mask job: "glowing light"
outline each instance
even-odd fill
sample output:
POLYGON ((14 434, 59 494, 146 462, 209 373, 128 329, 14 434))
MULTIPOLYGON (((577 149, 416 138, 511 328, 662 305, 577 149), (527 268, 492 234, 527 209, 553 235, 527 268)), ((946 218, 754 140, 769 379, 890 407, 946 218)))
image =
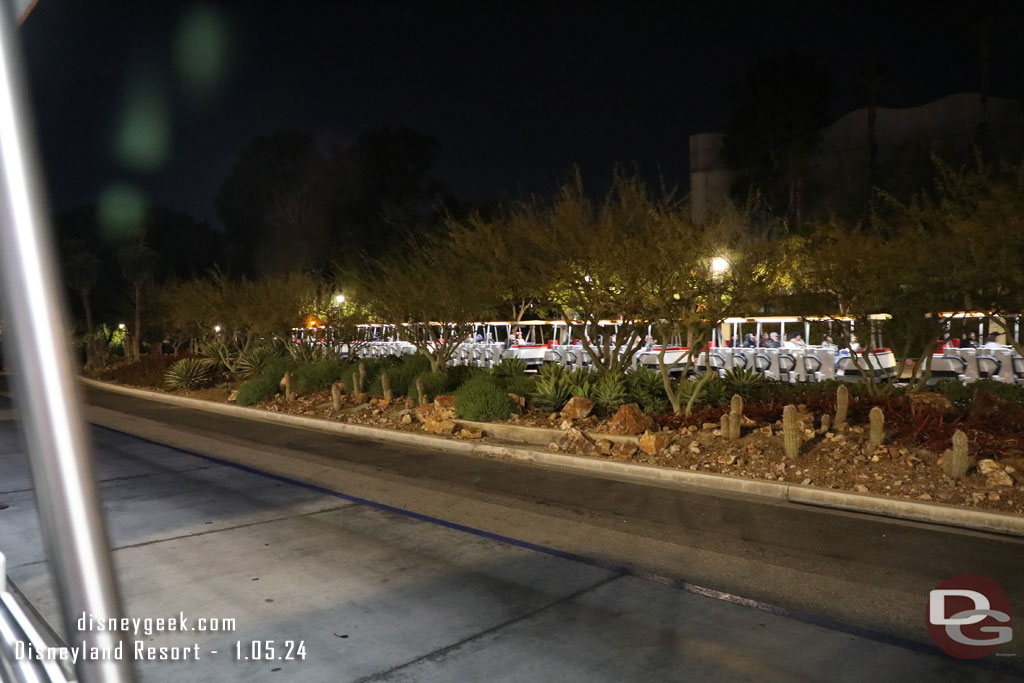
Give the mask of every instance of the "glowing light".
POLYGON ((711 264, 712 273, 721 274, 729 269, 729 263, 727 259, 719 256, 712 259, 711 264))
POLYGON ((585 275, 584 280, 585 282, 589 283, 591 282, 591 278, 589 275, 585 275))
POLYGON ((118 329, 123 330, 127 329, 126 328, 126 324, 124 323, 119 323, 118 325, 118 329))
POLYGON ((345 296, 342 294, 337 294, 334 298, 335 303, 340 306, 341 305, 345 302, 345 296))
POLYGON ((214 328, 215 333, 220 333, 222 329, 220 325, 215 325, 214 328))

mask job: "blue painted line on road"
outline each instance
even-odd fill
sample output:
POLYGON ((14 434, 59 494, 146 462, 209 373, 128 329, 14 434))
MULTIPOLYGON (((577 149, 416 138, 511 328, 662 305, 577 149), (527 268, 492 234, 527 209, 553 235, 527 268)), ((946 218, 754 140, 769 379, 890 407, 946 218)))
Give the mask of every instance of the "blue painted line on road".
MULTIPOLYGON (((688 581, 651 573, 626 565, 619 565, 518 539, 333 490, 322 486, 263 471, 259 469, 173 446, 108 427, 92 424, 93 428, 100 429, 230 467, 253 474, 395 514, 529 550, 611 571, 623 576, 628 576, 667 586, 694 594, 734 604, 861 638, 929 655, 948 657, 936 647, 888 634, 843 623, 830 618, 803 611, 780 606, 697 585, 688 581)), ((964 665, 995 670, 1024 680, 1024 671, 1015 670, 995 659, 963 660, 964 665)))

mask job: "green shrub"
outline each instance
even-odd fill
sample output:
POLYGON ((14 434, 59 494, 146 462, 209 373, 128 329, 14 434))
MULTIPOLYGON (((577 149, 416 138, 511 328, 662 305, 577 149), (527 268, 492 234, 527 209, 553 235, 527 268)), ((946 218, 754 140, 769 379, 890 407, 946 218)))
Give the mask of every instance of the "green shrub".
POLYGON ((296 395, 305 395, 329 388, 333 382, 344 378, 343 372, 349 365, 339 360, 321 360, 297 364, 292 372, 292 389, 296 395))
POLYGON ((530 396, 535 392, 536 378, 525 374, 521 374, 506 378, 498 384, 508 393, 512 393, 525 398, 530 396))
POLYGON ((508 395, 506 391, 491 378, 487 377, 477 377, 463 384, 455 394, 455 409, 458 416, 464 419, 476 421, 495 421, 507 419, 516 409, 515 404, 508 395))
POLYGON ((369 385, 369 392, 376 395, 384 395, 380 380, 381 375, 385 371, 389 374, 392 390, 395 396, 411 395, 414 399, 416 394, 415 385, 415 379, 424 373, 429 372, 429 360, 421 354, 403 356, 403 357, 389 367, 378 366, 380 371, 375 368, 372 381, 369 385))
MULTIPOLYGON (((448 394, 451 381, 446 372, 442 370, 435 373, 429 371, 421 373, 417 377, 423 384, 427 402, 432 402, 436 396, 448 394)), ((418 393, 416 387, 415 380, 410 384, 406 395, 415 402, 418 398, 418 393)))
POLYGON ((173 363, 167 370, 164 375, 163 381, 166 388, 173 391, 179 389, 190 390, 198 388, 209 381, 214 363, 210 359, 202 358, 183 358, 173 363))
POLYGON ((237 405, 244 406, 249 406, 257 404, 263 399, 268 398, 277 394, 279 390, 280 378, 275 380, 272 376, 266 375, 262 375, 242 383, 239 387, 236 399, 237 405))

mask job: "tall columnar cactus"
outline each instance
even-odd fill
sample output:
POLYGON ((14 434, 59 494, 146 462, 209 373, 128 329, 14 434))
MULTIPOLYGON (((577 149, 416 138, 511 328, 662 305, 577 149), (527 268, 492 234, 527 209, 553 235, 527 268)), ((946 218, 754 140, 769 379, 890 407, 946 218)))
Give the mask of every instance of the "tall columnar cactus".
POLYGON ((821 417, 820 432, 822 434, 826 433, 830 430, 831 426, 831 416, 827 414, 823 414, 821 417))
POLYGON ((337 411, 341 409, 341 398, 345 388, 343 381, 336 381, 331 386, 332 406, 333 410, 337 411))
POLYGON ((959 479, 966 475, 969 464, 967 435, 962 430, 957 430, 952 437, 952 448, 945 451, 942 457, 942 466, 945 473, 950 477, 954 479, 959 479))
POLYGON ((381 383, 383 394, 384 399, 388 401, 392 400, 393 396, 389 374, 385 372, 381 374, 381 383))
POLYGON ((787 458, 796 458, 799 453, 801 438, 801 434, 800 425, 797 416, 797 408, 793 405, 786 405, 783 411, 783 431, 785 454, 787 458))
POLYGON ((869 434, 869 441, 871 445, 876 447, 881 445, 884 439, 884 425, 885 419, 883 411, 880 407, 876 406, 871 409, 869 416, 870 427, 869 434))
POLYGON ((730 415, 727 413, 723 413, 720 418, 720 428, 721 436, 727 439, 731 438, 731 434, 730 415))
POLYGON ((740 395, 736 394, 732 398, 730 404, 730 409, 728 427, 728 433, 727 438, 732 439, 738 439, 741 434, 741 425, 743 414, 744 401, 740 395))
POLYGON ((363 393, 361 379, 359 373, 354 372, 352 376, 353 390, 353 395, 358 395, 363 393))
POLYGON ((295 396, 292 390, 291 385, 292 379, 290 371, 286 371, 279 385, 284 393, 286 401, 291 402, 295 396))
POLYGON ((366 370, 365 363, 361 362, 358 367, 359 377, 359 393, 363 393, 366 381, 367 372, 366 370))
POLYGON ((837 388, 836 409, 836 413, 833 427, 837 431, 842 431, 846 426, 847 413, 849 400, 849 393, 846 385, 842 385, 837 388))
POLYGON ((417 405, 426 405, 426 394, 424 386, 422 379, 417 378, 415 384, 417 392, 417 405))

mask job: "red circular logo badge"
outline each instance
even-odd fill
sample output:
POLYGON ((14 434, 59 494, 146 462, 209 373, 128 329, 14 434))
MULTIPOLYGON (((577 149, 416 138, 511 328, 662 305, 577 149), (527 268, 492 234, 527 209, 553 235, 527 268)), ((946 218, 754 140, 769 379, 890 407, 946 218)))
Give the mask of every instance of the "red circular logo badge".
POLYGON ((938 647, 951 656, 963 659, 977 659, 993 653, 1002 645, 1011 641, 1012 633, 1010 602, 1001 587, 990 578, 977 574, 959 574, 945 580, 930 592, 926 614, 927 632, 938 647))

